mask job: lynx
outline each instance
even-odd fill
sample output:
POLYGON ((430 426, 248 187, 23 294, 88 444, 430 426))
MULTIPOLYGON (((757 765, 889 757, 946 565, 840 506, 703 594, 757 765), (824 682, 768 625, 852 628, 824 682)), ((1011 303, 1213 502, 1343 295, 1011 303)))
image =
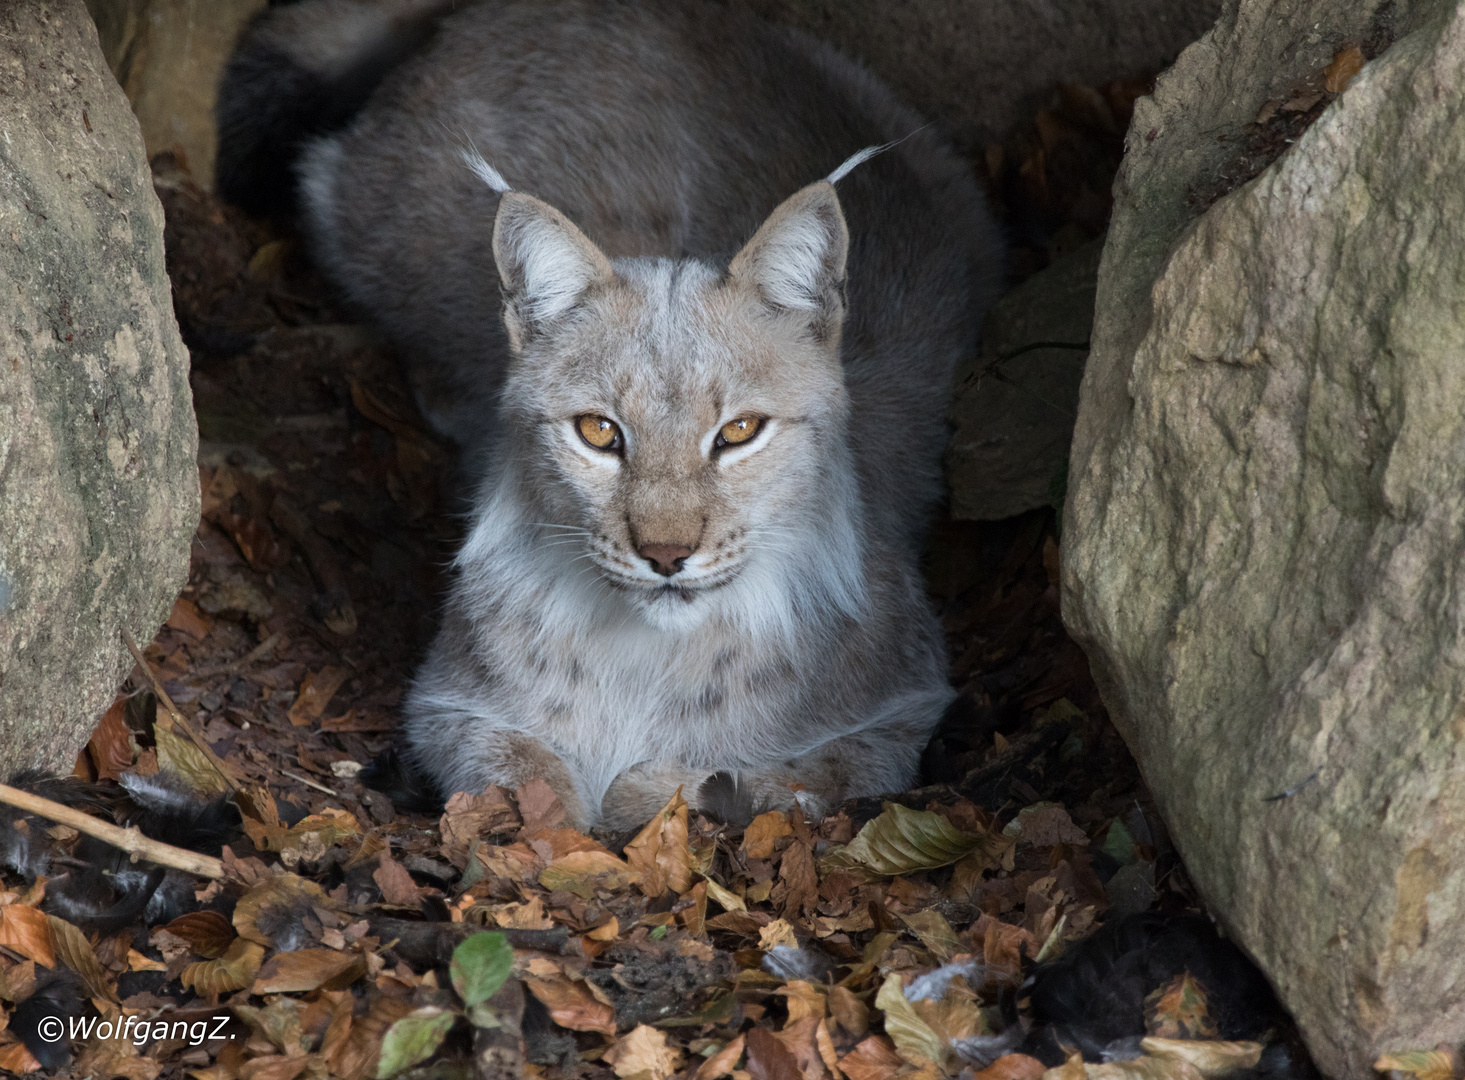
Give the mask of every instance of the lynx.
POLYGON ((939 498, 945 407, 956 360, 970 349, 1001 272, 1001 241, 966 166, 874 77, 822 44, 707 3, 592 0, 450 4, 309 1, 269 11, 242 39, 220 92, 220 190, 248 205, 293 198, 318 263, 402 347, 424 415, 462 447, 472 477, 470 522, 436 640, 404 700, 404 755, 446 793, 546 779, 580 827, 628 828, 646 820, 679 789, 694 808, 732 820, 797 805, 814 818, 845 798, 908 788, 930 734, 951 699, 944 642, 917 568, 924 530, 939 498), (840 169, 861 148, 895 142, 885 153, 840 169), (298 151, 293 192, 271 190, 298 151))

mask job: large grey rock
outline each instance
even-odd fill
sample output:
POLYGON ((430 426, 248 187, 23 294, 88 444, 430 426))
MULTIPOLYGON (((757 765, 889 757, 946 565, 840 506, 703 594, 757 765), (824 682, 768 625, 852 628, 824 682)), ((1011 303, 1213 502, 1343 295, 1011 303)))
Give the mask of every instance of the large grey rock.
POLYGON ((983 324, 981 356, 970 359, 958 373, 951 411, 953 432, 944 457, 952 518, 973 520, 998 520, 1051 504, 1063 485, 1087 350, 1072 348, 1032 348, 1040 343, 1081 344, 1088 340, 1092 326, 1098 266, 1103 244, 1098 239, 1064 256, 1008 293, 989 312, 983 324))
POLYGON ((1377 1053, 1465 1040, 1465 565, 1465 8, 1455 0, 1229 0, 1215 30, 1187 51, 1136 111, 1099 278, 1096 321, 1073 447, 1063 546, 1064 617, 1088 651, 1109 711, 1135 753, 1199 890, 1277 985, 1326 1076, 1368 1078, 1377 1053), (1283 98, 1348 42, 1386 43, 1390 25, 1399 36, 1267 171, 1208 207, 1266 99, 1283 98))
POLYGON ((189 543, 199 515, 195 425, 188 379, 188 356, 178 334, 163 264, 163 216, 152 184, 136 120, 104 61, 83 0, 32 0, 0 5, 0 270, 4 317, 0 322, 0 777, 29 766, 68 771, 132 663, 119 634, 124 627, 145 644, 163 621, 188 572, 189 543))
POLYGON ((1059 83, 1099 84, 1116 78, 1149 77, 1209 28, 1221 6, 1220 0, 847 0, 723 0, 777 22, 810 32, 864 62, 914 107, 949 130, 965 151, 979 148, 1027 118, 1059 83))

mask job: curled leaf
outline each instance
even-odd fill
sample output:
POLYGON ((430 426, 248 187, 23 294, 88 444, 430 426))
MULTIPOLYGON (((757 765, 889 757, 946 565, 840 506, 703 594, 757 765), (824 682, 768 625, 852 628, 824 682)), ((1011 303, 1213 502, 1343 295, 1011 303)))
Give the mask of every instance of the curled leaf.
POLYGON ((227 951, 218 959, 196 962, 185 967, 180 975, 180 981, 201 995, 215 996, 241 989, 252 984, 259 970, 265 951, 264 946, 241 937, 235 940, 227 951))
POLYGON ((1141 1041, 1141 1048, 1146 1054, 1156 1057, 1187 1062, 1207 1080, 1216 1080, 1239 1070, 1253 1068, 1259 1061, 1264 1047, 1260 1042, 1171 1039, 1149 1037, 1141 1041))
POLYGON ((884 1012, 885 1029, 901 1057, 910 1064, 919 1066, 927 1061, 939 1065, 951 1063, 952 1053, 947 1042, 919 1016, 906 998, 900 974, 892 972, 885 979, 876 997, 875 1006, 884 1012))
POLYGON ((926 811, 916 811, 894 803, 886 803, 884 811, 866 824, 849 844, 834 850, 822 861, 825 868, 862 868, 883 876, 894 876, 948 865, 978 850, 997 856, 1007 844, 1002 837, 962 832, 941 815, 926 811))

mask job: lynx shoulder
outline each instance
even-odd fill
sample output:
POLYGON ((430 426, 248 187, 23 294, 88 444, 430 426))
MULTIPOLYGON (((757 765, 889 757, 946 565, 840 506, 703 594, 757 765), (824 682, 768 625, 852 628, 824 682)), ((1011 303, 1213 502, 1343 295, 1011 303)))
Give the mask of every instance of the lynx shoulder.
POLYGON ((938 498, 949 384, 1001 276, 1001 243, 966 165, 868 73, 815 41, 700 3, 480 3, 444 16, 445 3, 310 1, 270 11, 242 40, 220 92, 222 191, 263 206, 272 168, 260 147, 298 148, 298 206, 317 261, 403 348, 424 413, 475 463, 473 513, 437 639, 406 700, 404 755, 448 793, 546 778, 582 825, 640 823, 680 788, 694 805, 730 818, 800 803, 813 815, 842 798, 908 787, 927 738, 950 698, 943 639, 916 569, 925 524, 938 498), (903 140, 832 183, 823 179, 861 147, 903 140), (271 105, 282 86, 309 87, 308 117, 271 105))

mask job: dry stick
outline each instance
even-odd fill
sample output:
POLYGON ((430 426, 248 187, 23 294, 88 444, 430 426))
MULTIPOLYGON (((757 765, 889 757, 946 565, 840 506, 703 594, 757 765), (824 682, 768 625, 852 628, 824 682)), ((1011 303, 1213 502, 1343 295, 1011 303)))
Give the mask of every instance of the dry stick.
POLYGON ((173 726, 183 731, 196 745, 220 775, 232 791, 238 791, 242 786, 229 768, 177 709, 156 674, 129 632, 124 627, 121 632, 125 643, 152 686, 153 690, 169 714, 173 726))
POLYGON ((208 878, 219 879, 224 877, 224 867, 219 859, 186 850, 148 838, 135 827, 124 828, 101 820, 62 804, 0 783, 0 802, 49 819, 101 840, 129 853, 134 861, 141 859, 208 878))

